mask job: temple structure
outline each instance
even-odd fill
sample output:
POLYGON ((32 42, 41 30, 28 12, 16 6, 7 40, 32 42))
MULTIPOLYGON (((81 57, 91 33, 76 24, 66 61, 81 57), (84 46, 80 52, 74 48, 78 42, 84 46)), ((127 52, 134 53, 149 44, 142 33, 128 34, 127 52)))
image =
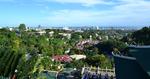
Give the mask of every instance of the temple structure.
POLYGON ((115 67, 116 75, 116 79, 150 79, 150 46, 129 46, 128 49, 128 53, 127 51, 125 55, 112 54, 114 55, 115 67))

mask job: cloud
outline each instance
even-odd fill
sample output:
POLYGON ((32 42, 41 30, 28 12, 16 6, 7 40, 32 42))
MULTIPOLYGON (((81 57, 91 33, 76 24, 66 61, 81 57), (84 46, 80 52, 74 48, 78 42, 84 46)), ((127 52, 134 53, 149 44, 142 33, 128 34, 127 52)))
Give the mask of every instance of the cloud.
POLYGON ((15 0, 0 0, 0 2, 13 2, 15 0))
POLYGON ((59 11, 54 11, 51 16, 50 16, 46 18, 50 21, 57 22, 61 24, 74 23, 74 24, 79 22, 83 23, 85 21, 92 20, 92 18, 94 18, 96 14, 96 12, 85 11, 77 10, 57 10, 59 11))
MULTIPOLYGON (((31 4, 37 4, 36 5, 38 10, 39 10, 39 15, 38 13, 36 14, 40 16, 35 18, 41 20, 37 22, 43 22, 44 24, 59 25, 150 25, 150 15, 149 17, 150 11, 150 1, 146 0, 105 0, 31 0, 31 3, 30 2, 30 1, 24 1, 23 3, 23 0, 15 0, 16 4, 24 3, 26 5, 30 5, 26 3, 30 3, 31 6, 35 6, 31 4), (104 6, 110 8, 103 9, 102 11, 102 9, 104 6), (72 6, 72 4, 74 4, 77 6, 72 6), (110 4, 111 6, 111 7, 109 6, 110 4), (40 19, 41 17, 43 19, 40 19), (52 3, 54 2, 55 4, 52 3), (62 5, 59 4, 64 4, 62 5), (95 6, 93 7, 90 6, 95 6), (66 5, 67 3, 67 7, 66 5), (83 6, 80 6, 81 5, 83 6), (72 7, 69 7, 70 6, 72 7), (85 6, 87 7, 84 7, 85 6)), ((13 0, 0 0, 0 2, 6 1, 15 1, 13 0)), ((29 21, 34 21, 32 20, 31 20, 29 21)))
POLYGON ((80 4, 84 6, 89 6, 87 7, 93 6, 99 4, 104 4, 108 5, 109 4, 113 4, 113 2, 112 1, 100 0, 42 0, 44 1, 51 2, 55 2, 64 4, 68 3, 66 4, 80 4))
POLYGON ((75 10, 67 9, 51 11, 49 16, 47 17, 46 17, 49 22, 56 24, 69 25, 69 24, 74 25, 106 25, 138 25, 150 25, 150 21, 149 23, 150 18, 149 13, 150 15, 150 2, 148 1, 141 0, 137 0, 137 2, 134 2, 126 0, 121 0, 120 5, 118 5, 114 6, 111 10, 75 10))

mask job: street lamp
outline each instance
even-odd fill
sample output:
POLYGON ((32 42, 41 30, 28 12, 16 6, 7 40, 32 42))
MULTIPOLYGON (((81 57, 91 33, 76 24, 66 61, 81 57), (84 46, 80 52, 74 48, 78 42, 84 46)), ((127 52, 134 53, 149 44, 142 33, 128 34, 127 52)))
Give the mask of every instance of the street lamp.
POLYGON ((19 70, 15 69, 15 73, 19 72, 17 71, 19 70))

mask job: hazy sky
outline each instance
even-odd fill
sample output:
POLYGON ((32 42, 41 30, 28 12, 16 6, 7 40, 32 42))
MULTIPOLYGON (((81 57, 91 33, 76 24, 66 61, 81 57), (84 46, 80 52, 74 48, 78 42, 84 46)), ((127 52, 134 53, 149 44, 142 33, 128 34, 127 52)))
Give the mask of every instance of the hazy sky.
POLYGON ((150 25, 150 0, 0 0, 0 25, 3 26, 13 26, 21 24, 19 23, 24 23, 31 26, 40 25, 62 26, 64 25, 75 26, 89 25, 108 26, 112 25, 125 26, 133 26, 131 25, 138 26, 143 26, 150 25))

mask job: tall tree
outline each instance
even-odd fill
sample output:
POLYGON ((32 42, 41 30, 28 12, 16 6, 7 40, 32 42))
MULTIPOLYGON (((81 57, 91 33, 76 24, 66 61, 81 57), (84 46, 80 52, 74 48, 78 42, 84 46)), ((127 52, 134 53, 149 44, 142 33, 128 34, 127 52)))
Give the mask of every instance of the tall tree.
POLYGON ((20 24, 19 27, 19 31, 21 31, 21 32, 26 30, 26 25, 24 24, 20 24))

